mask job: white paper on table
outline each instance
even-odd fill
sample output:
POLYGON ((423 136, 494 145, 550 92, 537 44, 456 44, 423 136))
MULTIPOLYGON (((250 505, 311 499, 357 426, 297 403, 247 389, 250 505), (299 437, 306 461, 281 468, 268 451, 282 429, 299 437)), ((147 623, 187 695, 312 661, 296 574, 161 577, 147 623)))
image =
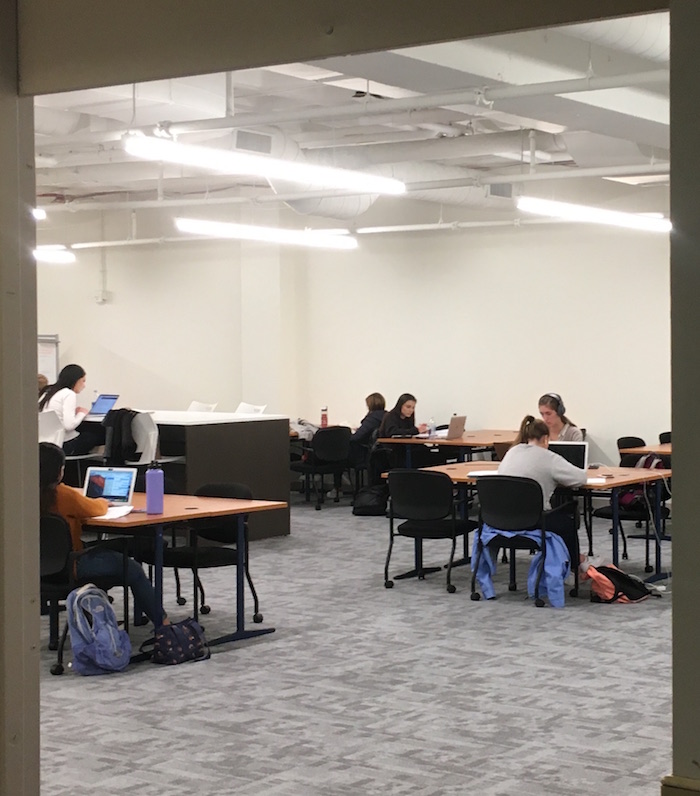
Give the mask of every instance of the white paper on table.
POLYGON ((589 485, 597 485, 604 484, 607 482, 605 478, 601 477, 588 477, 586 483, 589 485))
POLYGON ((106 513, 94 519, 116 519, 128 515, 133 509, 133 505, 125 505, 121 506, 113 506, 109 507, 106 513))

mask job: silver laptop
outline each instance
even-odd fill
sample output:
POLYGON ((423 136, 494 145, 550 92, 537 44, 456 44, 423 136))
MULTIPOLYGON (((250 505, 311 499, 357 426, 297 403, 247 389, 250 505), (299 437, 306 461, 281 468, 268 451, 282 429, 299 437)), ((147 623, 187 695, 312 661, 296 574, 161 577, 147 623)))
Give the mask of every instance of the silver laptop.
POLYGON ((451 419, 447 430, 446 439, 451 440, 461 438, 464 434, 466 423, 466 416, 460 416, 454 415, 451 419))
POLYGON ((131 505, 136 481, 137 469, 126 467, 103 467, 97 466, 87 468, 83 489, 83 494, 88 497, 95 498, 103 497, 113 505, 117 506, 121 505, 126 506, 131 505))
POLYGON ((87 418, 104 417, 115 405, 120 395, 112 394, 100 394, 95 400, 86 416, 87 418))
POLYGON ((584 441, 580 442, 566 441, 554 441, 549 443, 549 450, 560 455, 575 466, 585 470, 588 468, 588 442, 584 441))

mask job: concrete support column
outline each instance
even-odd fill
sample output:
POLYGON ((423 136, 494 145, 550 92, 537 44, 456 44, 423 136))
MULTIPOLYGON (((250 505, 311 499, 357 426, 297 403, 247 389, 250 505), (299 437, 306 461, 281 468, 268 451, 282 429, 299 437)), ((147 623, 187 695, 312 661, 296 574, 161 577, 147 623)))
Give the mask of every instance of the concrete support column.
POLYGON ((698 303, 700 299, 700 219, 697 199, 700 182, 700 149, 698 145, 697 124, 700 93, 698 66, 697 32, 700 28, 700 4, 695 0, 671 0, 671 214, 674 228, 671 237, 672 377, 673 427, 675 431, 673 459, 673 774, 662 781, 661 794, 671 796, 700 792, 700 690, 697 685, 700 647, 700 535, 697 531, 697 489, 700 478, 700 425, 698 418, 700 387, 700 347, 698 343, 698 303))
POLYGON ((0 3, 0 622, 3 630, 0 651, 0 793, 15 796, 39 795, 39 695, 38 516, 36 338, 36 274, 31 252, 34 246, 34 222, 30 212, 34 204, 33 101, 18 98, 17 51, 17 10, 14 1, 0 3))

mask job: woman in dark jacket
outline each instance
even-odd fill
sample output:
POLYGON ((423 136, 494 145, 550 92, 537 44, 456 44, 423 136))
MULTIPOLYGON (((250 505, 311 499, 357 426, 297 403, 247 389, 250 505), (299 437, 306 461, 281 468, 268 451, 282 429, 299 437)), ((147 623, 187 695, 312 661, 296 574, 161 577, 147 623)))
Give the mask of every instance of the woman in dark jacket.
POLYGON ((368 412, 362 420, 360 425, 351 437, 350 448, 350 463, 356 467, 366 465, 369 450, 376 440, 378 430, 386 413, 385 408, 385 398, 379 393, 375 392, 367 396, 366 401, 368 412))
POLYGON ((396 435, 407 436, 413 436, 419 433, 426 433, 427 427, 424 423, 417 427, 414 418, 416 403, 416 398, 412 394, 404 393, 399 398, 393 409, 386 413, 380 427, 378 435, 381 438, 391 437, 396 435))

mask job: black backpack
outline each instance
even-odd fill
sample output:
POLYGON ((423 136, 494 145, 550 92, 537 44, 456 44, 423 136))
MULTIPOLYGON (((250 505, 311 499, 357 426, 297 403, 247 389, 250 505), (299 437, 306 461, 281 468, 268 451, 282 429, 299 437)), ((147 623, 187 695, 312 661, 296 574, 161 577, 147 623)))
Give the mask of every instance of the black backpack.
POLYGON ((659 593, 650 587, 640 579, 611 566, 602 565, 594 567, 597 574, 593 579, 591 594, 591 601, 599 603, 630 602, 638 602, 650 596, 661 597, 659 593), (613 594, 611 597, 601 595, 613 594))
POLYGON ((386 513, 389 490, 386 484, 362 487, 356 495, 353 504, 353 514, 359 516, 380 516, 386 513))

